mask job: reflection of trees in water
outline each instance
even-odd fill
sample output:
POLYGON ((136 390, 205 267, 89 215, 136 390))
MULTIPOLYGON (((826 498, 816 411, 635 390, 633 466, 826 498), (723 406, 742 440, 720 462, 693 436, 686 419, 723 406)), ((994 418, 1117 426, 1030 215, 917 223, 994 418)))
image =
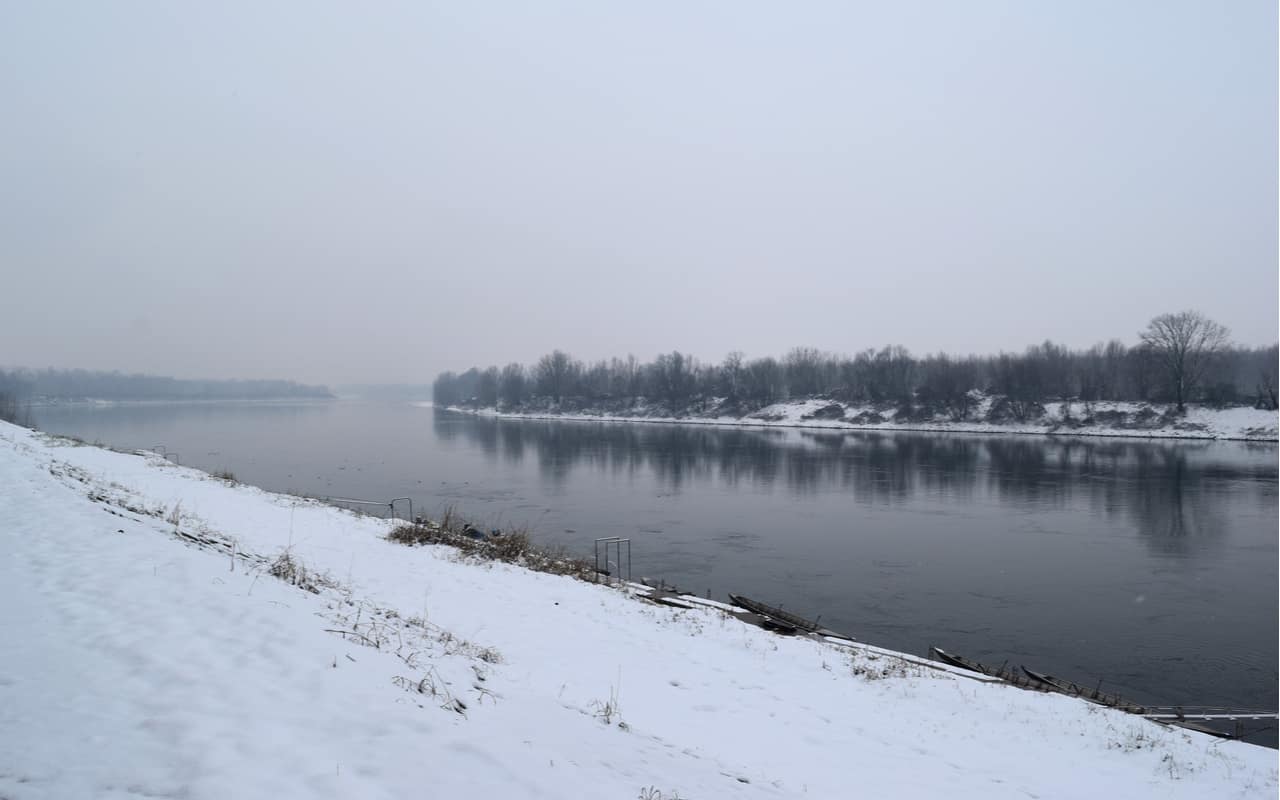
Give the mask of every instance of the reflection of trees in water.
MULTIPOLYGON (((1197 540, 1222 538, 1230 524, 1225 508, 1231 500, 1226 481, 1257 478, 1255 470, 1226 470, 1221 464, 1194 465, 1185 453, 1169 446, 1147 452, 1134 459, 1134 466, 1130 473, 1140 490, 1130 493, 1131 505, 1129 511, 1138 528, 1153 549, 1168 555, 1184 555, 1194 547, 1197 540)), ((1269 479, 1273 482, 1276 474, 1273 468, 1269 479)))
POLYGON ((950 496, 968 500, 977 486, 977 475, 982 452, 980 439, 949 436, 869 434, 864 439, 846 444, 843 485, 852 489, 856 496, 875 502, 907 502, 919 494, 950 496))
POLYGON ((502 455, 512 464, 518 464, 523 461, 525 450, 525 438, 514 426, 497 426, 502 455))
POLYGON ((840 489, 862 504, 894 505, 934 496, 967 502, 977 495, 990 495, 1005 503, 1061 509, 1082 502, 1099 515, 1128 517, 1159 551, 1175 554, 1188 546, 1188 540, 1223 533, 1230 517, 1223 510, 1234 486, 1247 485, 1260 501, 1274 503, 1277 469, 1270 450, 1222 449, 1211 455, 1208 443, 1144 442, 1125 440, 864 432, 794 431, 655 424, 601 424, 471 417, 437 412, 436 433, 447 439, 461 434, 488 455, 520 463, 531 451, 543 476, 556 484, 565 482, 576 467, 631 476, 645 470, 671 491, 711 482, 767 488, 781 486, 799 496, 840 489))
POLYGON ((986 452, 989 463, 988 475, 991 488, 1001 500, 1018 503, 1051 504, 1058 505, 1064 503, 1072 488, 1066 484, 1063 467, 1069 474, 1071 459, 1053 451, 1060 448, 1047 446, 1044 442, 1023 437, 986 439, 986 452))
POLYGON ((733 486, 745 483, 768 487, 774 485, 783 469, 783 448, 778 445, 785 434, 775 431, 752 431, 731 429, 720 432, 726 435, 726 439, 716 454, 717 473, 723 482, 733 486))
POLYGON ((1266 498, 1266 487, 1276 480, 1276 467, 1253 463, 1228 463, 1210 458, 1206 443, 1068 439, 1050 440, 995 438, 986 441, 992 488, 1003 501, 1062 508, 1082 498, 1096 514, 1127 517, 1153 548, 1170 556, 1187 552, 1195 540, 1218 538, 1228 530, 1230 517, 1224 510, 1230 499, 1229 483, 1244 481, 1266 498))

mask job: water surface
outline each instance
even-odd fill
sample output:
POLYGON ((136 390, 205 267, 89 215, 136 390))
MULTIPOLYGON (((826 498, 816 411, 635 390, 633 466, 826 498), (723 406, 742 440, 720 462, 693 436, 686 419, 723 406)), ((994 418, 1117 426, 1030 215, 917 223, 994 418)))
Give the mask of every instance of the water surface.
POLYGON ((740 593, 794 611, 871 643, 922 654, 933 644, 980 659, 1025 665, 1153 702, 1277 708, 1277 447, 1252 443, 720 428, 679 425, 497 420, 399 404, 319 403, 67 406, 35 409, 36 423, 44 429, 124 448, 164 446, 188 466, 232 470, 241 480, 275 490, 382 500, 409 495, 417 510, 437 514, 451 505, 488 526, 528 525, 538 539, 590 557, 594 537, 620 536, 632 539, 634 576, 657 577, 699 594, 740 593))

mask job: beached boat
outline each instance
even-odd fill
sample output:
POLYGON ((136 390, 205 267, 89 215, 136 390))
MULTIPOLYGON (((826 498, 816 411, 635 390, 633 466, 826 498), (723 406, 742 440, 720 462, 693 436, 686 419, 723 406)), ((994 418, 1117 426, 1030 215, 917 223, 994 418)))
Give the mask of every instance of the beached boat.
POLYGON ((1040 682, 1010 667, 1007 662, 998 667, 994 667, 965 657, 950 653, 935 646, 930 648, 931 654, 938 660, 949 665, 981 674, 990 677, 995 678, 1019 687, 1032 690, 1048 690, 1040 682))
POLYGON ((1146 714, 1146 708, 1119 695, 1103 692, 1098 688, 1092 688, 1081 686, 1073 682, 1035 671, 1023 666, 1022 670, 1031 678, 1044 684, 1051 689, 1060 693, 1083 698, 1092 702, 1136 714, 1146 714))
POLYGON ((1241 738, 1241 732, 1230 732, 1215 728, 1201 722, 1186 720, 1172 720, 1146 717, 1150 720, 1159 724, 1171 727, 1177 727, 1201 733, 1221 739, 1234 739, 1241 738))
POLYGON ((729 594, 729 599, 735 605, 763 617, 768 626, 785 633, 794 633, 802 630, 808 632, 816 632, 820 630, 820 626, 816 621, 812 621, 778 608, 767 605, 739 595, 729 594))
MULTIPOLYGON (((1238 722, 1234 734, 1204 723, 1208 721, 1267 720, 1278 718, 1270 712, 1246 712, 1215 708, 1206 710, 1222 712, 1217 714, 1199 713, 1186 713, 1182 707, 1145 707, 1115 694, 1080 686, 1072 682, 1020 666, 1020 673, 1008 668, 1006 663, 996 668, 932 646, 931 653, 936 659, 946 664, 1005 681, 1024 688, 1055 692, 1083 699, 1129 713, 1142 716, 1161 725, 1182 728, 1225 739, 1242 738, 1242 728, 1238 722)), ((1207 709, 1195 708, 1202 712, 1207 709)))

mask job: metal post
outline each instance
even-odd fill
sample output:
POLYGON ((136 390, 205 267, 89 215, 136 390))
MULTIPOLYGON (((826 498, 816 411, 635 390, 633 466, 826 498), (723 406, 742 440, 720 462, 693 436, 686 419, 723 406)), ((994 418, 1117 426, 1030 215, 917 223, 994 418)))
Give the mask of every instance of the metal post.
POLYGON ((408 519, 411 523, 413 519, 413 512, 412 499, 408 497, 401 497, 397 498, 394 498, 388 502, 391 509, 391 516, 395 519, 394 505, 396 502, 403 501, 407 501, 409 506, 409 514, 408 519))
POLYGON ((624 539, 620 537, 603 537, 594 540, 594 565, 597 582, 601 574, 611 578, 614 572, 609 569, 610 544, 612 545, 617 559, 614 563, 620 578, 623 570, 622 544, 627 544, 627 554, 625 568, 627 581, 631 580, 632 572, 630 539, 624 539), (604 558, 603 563, 603 570, 601 561, 602 549, 604 558))

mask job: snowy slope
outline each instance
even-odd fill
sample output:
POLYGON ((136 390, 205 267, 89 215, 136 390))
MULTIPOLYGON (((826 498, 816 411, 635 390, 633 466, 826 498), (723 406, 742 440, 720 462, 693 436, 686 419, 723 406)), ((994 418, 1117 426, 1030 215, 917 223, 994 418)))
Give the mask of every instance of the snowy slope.
POLYGON ((70 444, 0 423, 0 525, 7 557, 0 561, 0 797, 602 797, 918 797, 941 792, 950 797, 1275 797, 1276 752, 1170 729, 1063 697, 1033 694, 817 642, 779 638, 708 608, 688 611, 657 607, 615 590, 499 564, 467 562, 446 547, 408 548, 382 540, 387 523, 248 487, 231 485, 160 460, 70 444), (314 593, 273 577, 266 568, 286 547, 295 560, 329 577, 307 579, 314 593))

